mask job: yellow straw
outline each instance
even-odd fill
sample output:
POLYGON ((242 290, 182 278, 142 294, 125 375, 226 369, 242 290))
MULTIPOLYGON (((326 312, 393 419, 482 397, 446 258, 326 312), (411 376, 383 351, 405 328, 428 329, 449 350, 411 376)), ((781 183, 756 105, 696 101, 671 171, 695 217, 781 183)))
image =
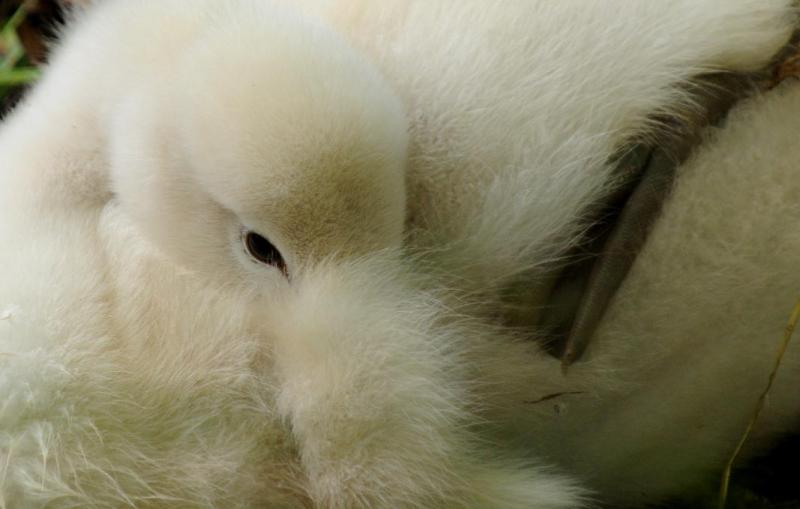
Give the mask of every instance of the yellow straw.
POLYGON ((800 300, 798 300, 794 307, 788 323, 784 331, 783 338, 778 351, 774 366, 770 374, 766 387, 758 399, 755 410, 749 422, 733 453, 727 463, 722 475, 719 499, 719 509, 725 509, 728 493, 730 479, 733 466, 745 443, 749 437, 756 423, 765 404, 767 396, 771 388, 797 323, 800 319, 800 300))

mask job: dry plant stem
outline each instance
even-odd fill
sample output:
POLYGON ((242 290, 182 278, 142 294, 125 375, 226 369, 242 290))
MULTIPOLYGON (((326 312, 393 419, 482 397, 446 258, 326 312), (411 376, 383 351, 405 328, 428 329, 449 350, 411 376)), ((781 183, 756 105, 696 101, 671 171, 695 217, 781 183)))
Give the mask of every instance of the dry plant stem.
POLYGON ((719 509, 724 509, 726 505, 732 468, 743 447, 750 435, 757 421, 764 406, 769 392, 771 388, 797 323, 800 318, 800 300, 798 300, 795 305, 788 323, 785 329, 782 341, 778 350, 774 366, 769 376, 767 384, 764 390, 759 397, 753 414, 733 453, 727 463, 722 475, 719 499, 719 509))

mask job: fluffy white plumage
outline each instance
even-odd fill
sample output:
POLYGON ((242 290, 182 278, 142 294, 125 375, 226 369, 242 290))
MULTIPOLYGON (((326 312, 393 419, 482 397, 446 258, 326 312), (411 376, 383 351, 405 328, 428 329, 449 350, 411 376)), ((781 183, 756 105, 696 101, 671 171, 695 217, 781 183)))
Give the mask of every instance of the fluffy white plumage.
MULTIPOLYGON (((796 20, 790 0, 721 0, 657 2, 478 2, 195 0, 106 0, 77 16, 39 86, 0 130, 0 507, 384 507, 579 508, 591 497, 617 504, 650 502, 685 488, 717 468, 742 429, 771 362, 776 339, 800 281, 793 262, 800 249, 797 171, 800 87, 791 84, 741 105, 687 164, 650 240, 597 334, 590 359, 562 375, 558 361, 492 320, 505 290, 524 274, 536 294, 546 293, 555 263, 579 238, 587 209, 613 186, 608 159, 627 142, 653 132, 652 114, 681 114, 692 102, 685 83, 701 71, 760 69, 786 41, 796 20), (239 239, 243 228, 267 236, 285 257, 290 277, 248 259, 239 239), (571 393, 541 405, 530 402, 560 392, 571 393)), ((762 440, 798 424, 800 355, 791 349, 761 428, 762 440)))

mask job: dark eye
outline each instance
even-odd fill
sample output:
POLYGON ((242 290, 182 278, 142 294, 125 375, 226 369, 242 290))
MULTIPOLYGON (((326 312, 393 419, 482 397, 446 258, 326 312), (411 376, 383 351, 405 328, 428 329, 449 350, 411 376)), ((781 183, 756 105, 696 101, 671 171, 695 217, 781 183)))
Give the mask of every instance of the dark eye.
POLYGON ((279 269, 283 274, 288 276, 288 270, 285 262, 282 256, 276 247, 268 240, 264 237, 254 232, 250 231, 243 234, 243 241, 248 254, 257 261, 264 264, 270 265, 279 269))

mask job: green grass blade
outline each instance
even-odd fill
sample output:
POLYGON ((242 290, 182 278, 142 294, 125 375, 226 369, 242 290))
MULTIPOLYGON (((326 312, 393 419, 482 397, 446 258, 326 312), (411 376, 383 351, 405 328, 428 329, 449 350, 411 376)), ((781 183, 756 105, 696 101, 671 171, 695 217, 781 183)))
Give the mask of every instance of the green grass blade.
POLYGON ((23 85, 33 82, 39 77, 40 71, 34 68, 16 68, 18 69, 4 70, 0 70, 0 87, 23 85))

